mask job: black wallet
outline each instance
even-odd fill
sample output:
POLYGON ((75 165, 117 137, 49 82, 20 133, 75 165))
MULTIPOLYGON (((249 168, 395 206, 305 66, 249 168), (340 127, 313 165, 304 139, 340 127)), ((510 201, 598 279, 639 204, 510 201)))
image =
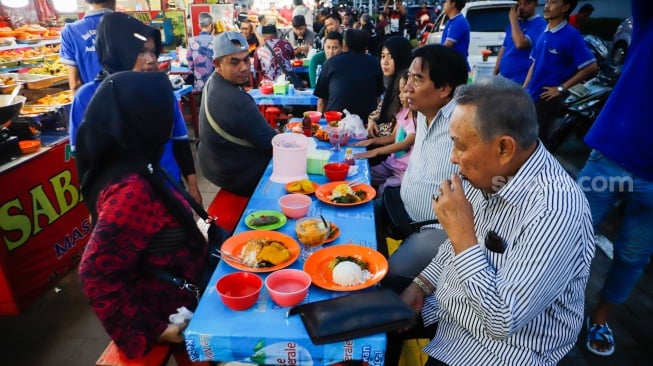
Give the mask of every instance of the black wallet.
POLYGON ((295 306, 289 310, 288 315, 299 314, 308 332, 312 342, 317 345, 342 341, 414 326, 418 315, 400 299, 399 295, 388 289, 381 289, 372 291, 358 293, 331 299, 295 306))

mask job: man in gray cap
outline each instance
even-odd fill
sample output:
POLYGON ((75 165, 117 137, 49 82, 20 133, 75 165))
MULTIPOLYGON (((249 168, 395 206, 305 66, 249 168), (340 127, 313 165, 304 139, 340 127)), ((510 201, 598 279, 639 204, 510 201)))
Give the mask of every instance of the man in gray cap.
POLYGON ((213 63, 215 71, 208 80, 205 86, 200 109, 200 141, 198 147, 198 159, 202 172, 209 181, 227 191, 243 196, 250 196, 267 166, 272 155, 271 140, 277 132, 268 123, 259 111, 253 99, 241 87, 249 82, 251 61, 250 61, 247 41, 241 33, 229 31, 216 36, 213 43, 213 63))

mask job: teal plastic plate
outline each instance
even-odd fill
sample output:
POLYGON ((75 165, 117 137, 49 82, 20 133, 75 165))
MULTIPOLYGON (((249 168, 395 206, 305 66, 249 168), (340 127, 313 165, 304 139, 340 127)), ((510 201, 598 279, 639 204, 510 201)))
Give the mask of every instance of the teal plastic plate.
POLYGON ((248 215, 245 219, 245 223, 250 229, 259 230, 275 230, 281 227, 286 224, 287 220, 286 216, 282 213, 278 211, 270 210, 259 210, 248 215), (254 226, 250 224, 250 220, 262 216, 273 216, 278 218, 280 220, 276 223, 262 226, 254 226))

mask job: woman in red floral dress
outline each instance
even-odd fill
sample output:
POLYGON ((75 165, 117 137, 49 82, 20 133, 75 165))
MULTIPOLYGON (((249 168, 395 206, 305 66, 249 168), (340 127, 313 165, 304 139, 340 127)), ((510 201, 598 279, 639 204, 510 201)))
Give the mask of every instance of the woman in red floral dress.
POLYGON ((99 87, 89 105, 77 135, 77 161, 82 192, 92 217, 94 227, 83 255, 79 270, 84 290, 94 311, 111 338, 130 359, 146 354, 156 342, 182 343, 184 325, 169 324, 168 317, 183 306, 193 311, 197 304, 195 295, 152 274, 149 269, 163 270, 198 284, 206 258, 206 243, 194 222, 192 211, 179 194, 170 189, 163 178, 156 174, 164 145, 170 139, 173 123, 173 96, 170 83, 163 73, 120 72, 109 76, 99 87))

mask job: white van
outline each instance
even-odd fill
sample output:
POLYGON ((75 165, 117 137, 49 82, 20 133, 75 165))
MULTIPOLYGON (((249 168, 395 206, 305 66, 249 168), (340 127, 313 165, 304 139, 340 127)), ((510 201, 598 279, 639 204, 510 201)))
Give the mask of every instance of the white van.
MULTIPOLYGON (((461 13, 465 16, 470 25, 470 40, 468 61, 471 67, 476 63, 482 60, 481 51, 488 49, 492 51, 489 61, 496 62, 496 57, 503 43, 505 36, 505 31, 509 23, 509 9, 518 3, 515 1, 471 1, 466 3, 461 13)), ((449 19, 443 12, 437 19, 434 24, 434 30, 429 36, 427 40, 427 44, 440 44, 441 37, 446 24, 449 19)))

